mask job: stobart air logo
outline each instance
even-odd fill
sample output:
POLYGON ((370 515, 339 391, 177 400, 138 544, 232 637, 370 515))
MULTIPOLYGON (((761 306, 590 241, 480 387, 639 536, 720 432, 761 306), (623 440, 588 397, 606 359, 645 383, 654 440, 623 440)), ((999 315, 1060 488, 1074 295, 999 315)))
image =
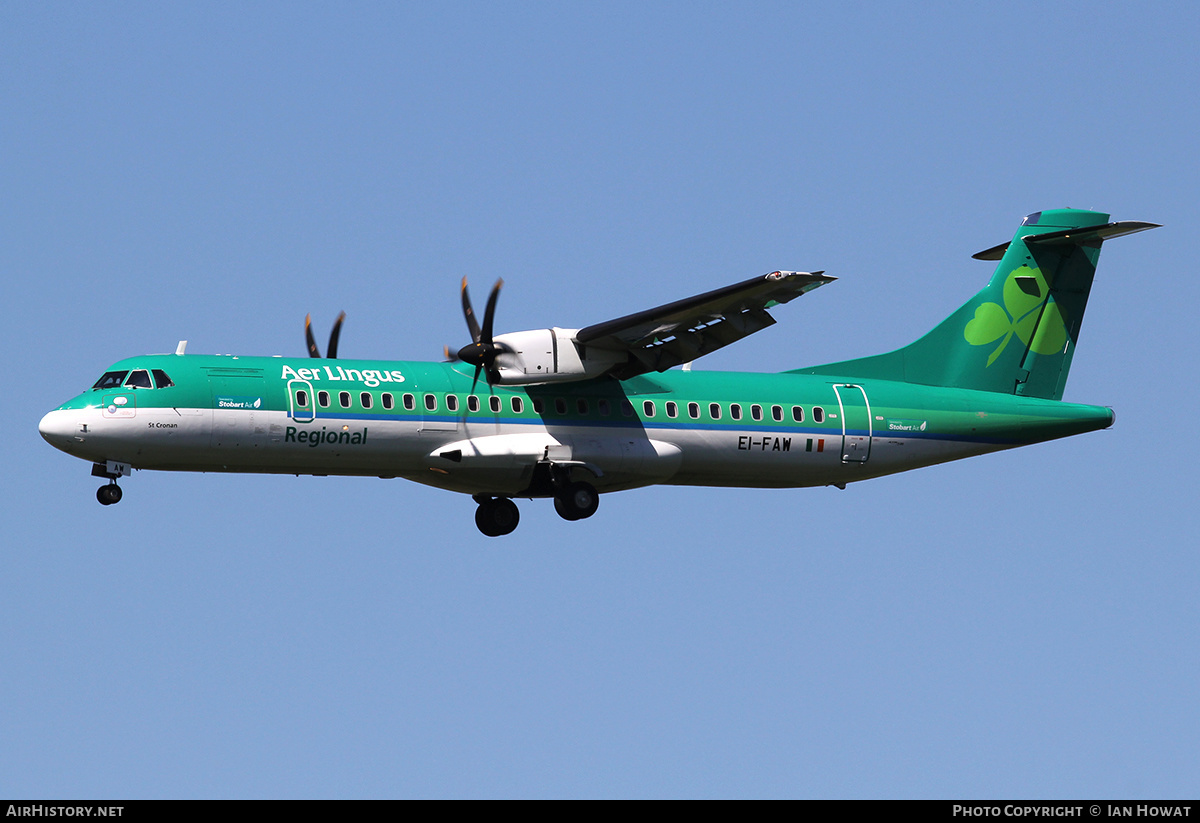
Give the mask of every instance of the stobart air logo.
POLYGON ((999 346, 989 355, 986 366, 990 366, 1006 347, 1014 334, 1037 354, 1051 354, 1062 349, 1067 339, 1066 327, 1059 308, 1053 300, 1047 301, 1049 287, 1039 269, 1022 266, 1013 271, 1006 280, 1003 289, 1004 307, 990 301, 978 307, 972 320, 965 325, 964 336, 967 342, 974 346, 988 345, 1000 339, 999 346))
POLYGON ((218 396, 215 401, 218 409, 231 409, 254 410, 260 409, 262 405, 262 398, 258 396, 218 396))

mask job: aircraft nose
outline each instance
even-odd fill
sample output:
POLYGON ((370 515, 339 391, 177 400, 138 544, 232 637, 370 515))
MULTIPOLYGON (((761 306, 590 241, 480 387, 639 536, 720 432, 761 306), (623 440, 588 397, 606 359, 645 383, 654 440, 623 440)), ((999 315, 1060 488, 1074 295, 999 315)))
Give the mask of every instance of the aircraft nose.
POLYGON ((62 450, 67 450, 68 445, 72 442, 76 425, 74 417, 70 412, 62 410, 48 412, 40 421, 38 428, 42 437, 53 446, 62 450))

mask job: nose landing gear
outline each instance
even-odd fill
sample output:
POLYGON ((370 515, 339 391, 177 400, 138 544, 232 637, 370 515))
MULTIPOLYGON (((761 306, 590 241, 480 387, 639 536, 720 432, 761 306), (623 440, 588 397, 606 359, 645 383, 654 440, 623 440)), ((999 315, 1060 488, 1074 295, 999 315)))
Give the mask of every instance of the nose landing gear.
POLYGON ((107 478, 109 482, 97 490, 96 496, 99 503, 105 506, 113 505, 122 499, 122 491, 116 482, 118 477, 131 475, 131 468, 129 464, 117 461, 108 461, 104 463, 97 463, 92 466, 91 474, 95 477, 107 478))
POLYGON ((99 503, 106 506, 114 504, 120 501, 122 497, 122 490, 114 481, 99 487, 96 494, 99 503))

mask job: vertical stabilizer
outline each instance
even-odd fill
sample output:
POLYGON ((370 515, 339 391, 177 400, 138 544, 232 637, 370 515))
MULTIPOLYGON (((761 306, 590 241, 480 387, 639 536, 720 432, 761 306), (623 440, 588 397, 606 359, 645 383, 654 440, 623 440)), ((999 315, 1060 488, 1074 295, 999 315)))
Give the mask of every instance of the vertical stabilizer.
POLYGON ((1109 223, 1107 214, 1071 208, 1032 213, 1023 220, 1012 241, 974 255, 977 259, 1000 260, 987 286, 932 331, 908 346, 886 354, 795 370, 799 373, 879 379, 1016 394, 1060 400, 1072 360, 1103 240, 1155 227, 1148 223, 1109 223))

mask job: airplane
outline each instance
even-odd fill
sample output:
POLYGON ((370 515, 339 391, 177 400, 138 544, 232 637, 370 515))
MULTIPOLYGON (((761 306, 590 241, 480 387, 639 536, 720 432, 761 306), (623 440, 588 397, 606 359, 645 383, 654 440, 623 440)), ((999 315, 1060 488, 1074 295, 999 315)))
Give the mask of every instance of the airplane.
POLYGON ((821 272, 777 271, 641 312, 578 329, 554 328, 493 334, 500 281, 492 288, 480 323, 462 279, 461 301, 471 341, 441 362, 338 359, 338 342, 344 313, 337 318, 323 359, 306 317, 307 358, 187 354, 184 340, 173 353, 133 357, 112 364, 93 386, 42 417, 38 431, 53 447, 92 463, 92 474, 108 481, 96 491, 100 504, 112 505, 123 497, 117 481, 135 469, 398 477, 473 496, 477 529, 489 538, 512 533, 521 517, 513 498, 551 498, 558 514, 570 522, 595 515, 601 494, 659 484, 764 488, 833 486, 1110 427, 1115 419, 1111 408, 1061 401, 1103 241, 1159 226, 1141 222, 1110 222, 1108 213, 1059 208, 1026 215, 1011 241, 973 255, 999 264, 985 287, 926 335, 890 353, 773 373, 691 371, 692 361, 776 323, 767 311, 835 280, 821 272))

